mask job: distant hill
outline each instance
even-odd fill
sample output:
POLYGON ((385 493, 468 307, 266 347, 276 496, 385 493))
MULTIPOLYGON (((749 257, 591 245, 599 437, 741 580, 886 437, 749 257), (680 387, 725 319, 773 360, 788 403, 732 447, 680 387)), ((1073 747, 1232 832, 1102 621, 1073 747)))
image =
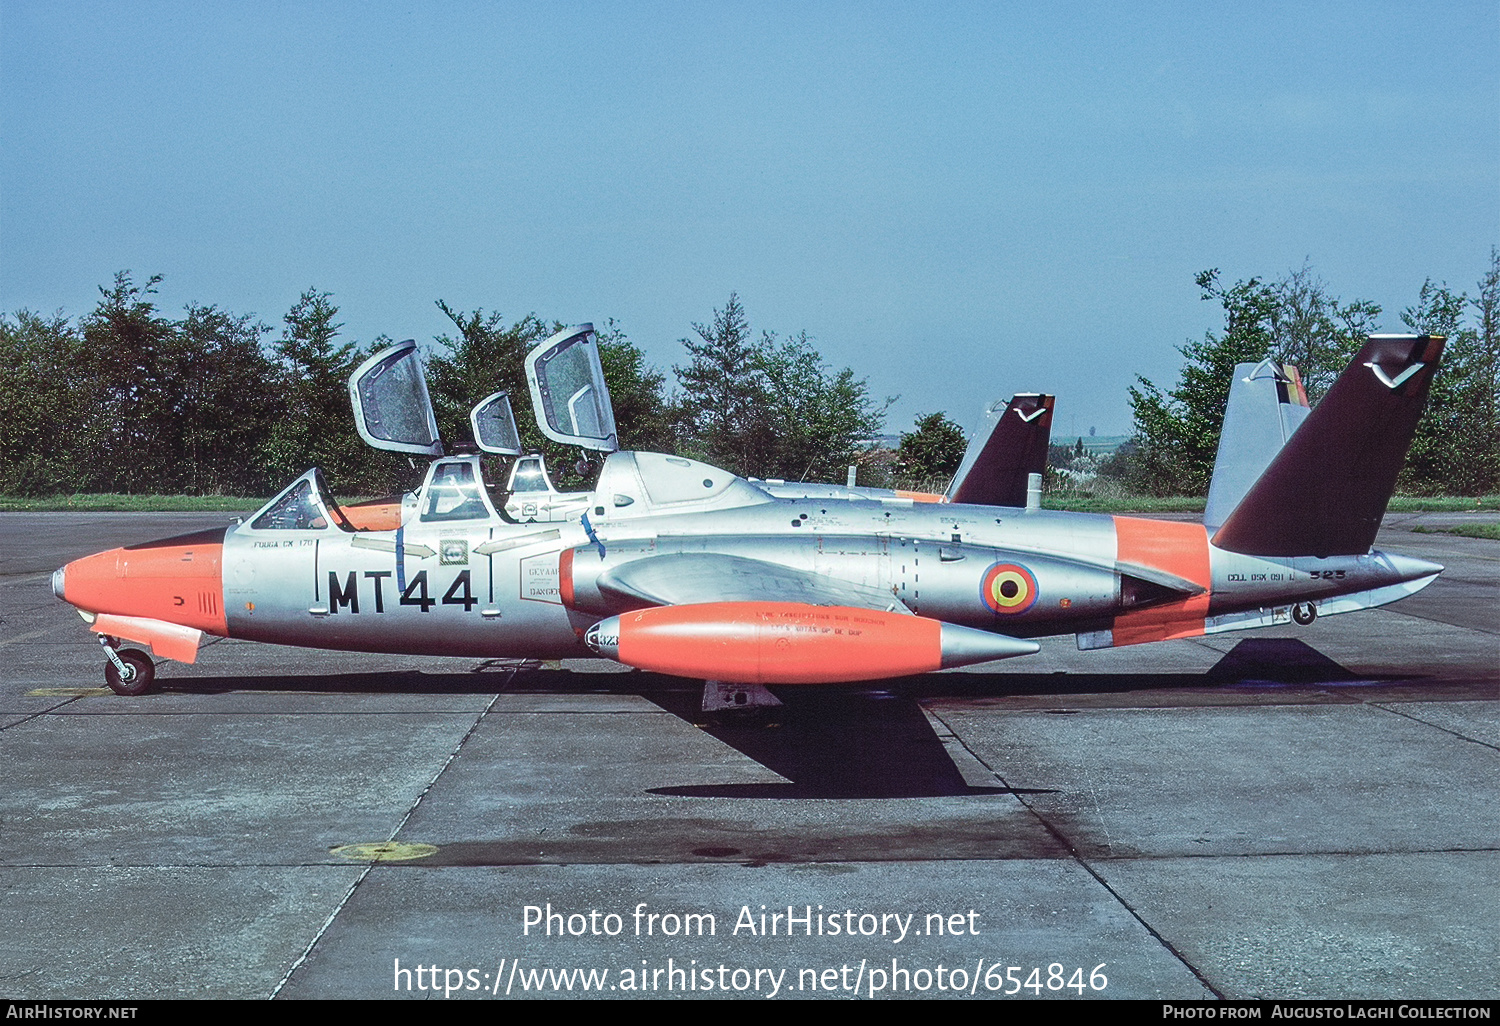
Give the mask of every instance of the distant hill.
MULTIPOLYGON (((1127 435, 1116 436, 1083 436, 1081 440, 1088 455, 1099 457, 1108 456, 1133 436, 1127 435)), ((1073 448, 1079 440, 1078 436, 1069 437, 1059 434, 1054 430, 1051 441, 1055 445, 1061 445, 1073 448)))
MULTIPOLYGON (((1133 436, 1127 435, 1083 437, 1082 441, 1087 453, 1092 456, 1104 457, 1110 455, 1133 436)), ((883 434, 874 436, 863 443, 870 449, 884 449, 895 450, 900 444, 900 434, 883 434)), ((1052 445, 1065 445, 1071 449, 1079 439, 1078 436, 1069 436, 1059 433, 1054 429, 1051 439, 1052 445)))

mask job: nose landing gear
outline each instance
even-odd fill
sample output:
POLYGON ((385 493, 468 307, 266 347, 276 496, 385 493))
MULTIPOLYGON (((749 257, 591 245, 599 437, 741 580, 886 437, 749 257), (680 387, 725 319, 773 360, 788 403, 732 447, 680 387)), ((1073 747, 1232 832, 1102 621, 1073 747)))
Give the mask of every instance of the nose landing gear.
POLYGON ((154 661, 144 652, 137 649, 119 649, 119 640, 105 635, 100 635, 100 642, 107 658, 105 669, 106 684, 117 694, 124 696, 138 696, 149 692, 154 680, 154 661))
POLYGON ((1307 626, 1313 623, 1317 616, 1317 606, 1311 602, 1302 602, 1292 605, 1291 616, 1294 622, 1301 626, 1307 626))

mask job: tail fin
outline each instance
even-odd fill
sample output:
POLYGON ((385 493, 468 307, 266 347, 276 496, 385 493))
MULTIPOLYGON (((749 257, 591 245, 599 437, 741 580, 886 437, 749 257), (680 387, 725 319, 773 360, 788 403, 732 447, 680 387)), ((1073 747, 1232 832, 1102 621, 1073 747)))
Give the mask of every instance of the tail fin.
POLYGON ((947 492, 948 501, 958 503, 1022 507, 1026 504, 1028 474, 1044 472, 1050 435, 1054 396, 1034 393, 1020 393, 1005 404, 997 402, 986 408, 983 421, 972 439, 958 472, 947 492))
POLYGON ((1265 556, 1325 556, 1363 554, 1371 549, 1423 407, 1444 346, 1444 336, 1375 335, 1370 339, 1212 537, 1214 546, 1232 551, 1265 556))
POLYGON ((1295 367, 1278 365, 1268 359, 1258 364, 1238 364, 1235 369, 1205 510, 1204 523, 1211 530, 1223 524, 1309 413, 1307 398, 1295 367))

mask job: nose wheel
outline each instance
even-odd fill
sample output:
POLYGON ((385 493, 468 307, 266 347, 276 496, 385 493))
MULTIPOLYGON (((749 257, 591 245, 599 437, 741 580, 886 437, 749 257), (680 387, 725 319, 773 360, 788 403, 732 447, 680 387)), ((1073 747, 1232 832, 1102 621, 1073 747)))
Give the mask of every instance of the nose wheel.
POLYGON ((117 649, 117 643, 111 644, 112 639, 101 637, 101 643, 107 657, 105 668, 106 683, 116 694, 124 696, 139 696, 150 690, 154 680, 154 661, 144 652, 137 649, 117 649))

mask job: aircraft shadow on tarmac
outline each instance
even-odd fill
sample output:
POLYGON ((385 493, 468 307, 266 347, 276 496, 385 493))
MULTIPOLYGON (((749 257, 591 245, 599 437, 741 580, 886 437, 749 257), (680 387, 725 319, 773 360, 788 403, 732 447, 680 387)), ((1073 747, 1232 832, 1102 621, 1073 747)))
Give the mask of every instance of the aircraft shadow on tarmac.
POLYGON ((595 674, 528 668, 454 674, 409 672, 259 677, 199 677, 170 682, 172 691, 206 694, 269 689, 317 693, 564 694, 635 694, 693 725, 785 778, 786 783, 745 783, 655 788, 649 792, 665 796, 760 799, 959 797, 1029 792, 967 783, 946 743, 934 730, 919 702, 936 698, 980 699, 1213 689, 1237 685, 1265 686, 1334 684, 1356 681, 1356 675, 1297 639, 1259 638, 1243 641, 1206 673, 1112 674, 963 673, 919 676, 861 685, 774 688, 784 706, 751 714, 705 715, 700 711, 701 685, 694 681, 648 673, 595 674))
POLYGON ((972 673, 914 677, 861 688, 776 688, 784 708, 738 720, 732 716, 709 720, 698 712, 699 692, 679 689, 640 692, 643 696, 788 779, 786 784, 725 784, 651 789, 652 793, 677 796, 740 798, 888 798, 1043 793, 1052 791, 969 785, 919 704, 920 698, 1033 696, 1207 687, 1251 681, 1262 684, 1329 683, 1356 679, 1353 673, 1296 639, 1252 639, 1242 643, 1205 674, 1131 675, 986 674, 972 673))

